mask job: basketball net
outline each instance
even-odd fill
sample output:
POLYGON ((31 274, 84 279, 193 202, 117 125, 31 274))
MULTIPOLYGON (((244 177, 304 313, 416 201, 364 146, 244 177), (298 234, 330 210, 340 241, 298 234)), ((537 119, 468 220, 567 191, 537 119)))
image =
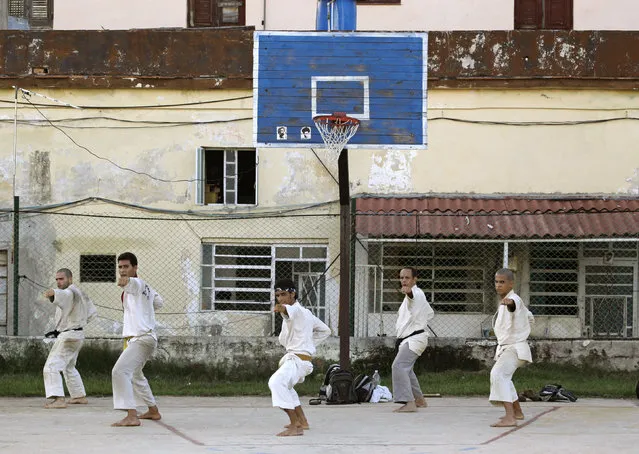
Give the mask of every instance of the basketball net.
POLYGON ((325 144, 325 156, 331 164, 336 164, 341 152, 345 147, 349 140, 354 136, 358 129, 360 122, 358 119, 349 117, 342 112, 337 112, 330 115, 320 115, 313 118, 316 126, 325 144))

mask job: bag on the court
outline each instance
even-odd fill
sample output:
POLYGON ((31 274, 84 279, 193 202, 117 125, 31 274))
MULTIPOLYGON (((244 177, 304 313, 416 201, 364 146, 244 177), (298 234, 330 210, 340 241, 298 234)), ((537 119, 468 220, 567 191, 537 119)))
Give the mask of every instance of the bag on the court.
POLYGON ((569 391, 564 388, 559 384, 551 384, 543 387, 539 394, 542 401, 549 402, 574 402, 578 399, 573 393, 569 391))
POLYGON ((372 396, 375 387, 373 382, 371 378, 367 375, 360 374, 355 378, 354 383, 355 393, 359 402, 369 402, 372 396))
POLYGON ((357 395, 355 393, 353 374, 350 371, 339 369, 340 368, 332 370, 326 390, 326 404, 347 404, 358 403, 357 395))

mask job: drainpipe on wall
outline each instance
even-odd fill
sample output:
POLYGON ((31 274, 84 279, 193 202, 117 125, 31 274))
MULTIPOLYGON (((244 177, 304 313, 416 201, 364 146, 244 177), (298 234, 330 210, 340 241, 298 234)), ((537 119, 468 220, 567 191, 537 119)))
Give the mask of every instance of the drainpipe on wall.
POLYGON ((267 0, 263 0, 263 20, 262 22, 263 30, 266 30, 266 6, 267 0))
POLYGON ((4 30, 8 29, 8 21, 9 3, 8 5, 9 0, 0 0, 0 30, 4 30))
POLYGON ((504 242, 503 257, 503 268, 508 268, 509 262, 509 244, 506 240, 506 242, 504 242))

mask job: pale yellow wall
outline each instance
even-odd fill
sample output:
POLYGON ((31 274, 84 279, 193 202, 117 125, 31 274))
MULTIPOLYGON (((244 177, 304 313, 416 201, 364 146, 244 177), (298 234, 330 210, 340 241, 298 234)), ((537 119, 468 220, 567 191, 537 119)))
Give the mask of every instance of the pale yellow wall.
POLYGON ((574 2, 574 30, 639 30, 639 3, 635 0, 578 0, 574 2))
MULTIPOLYGON (((430 90, 429 95, 429 150, 352 150, 350 155, 352 192, 400 194, 421 193, 574 193, 639 194, 639 129, 633 119, 586 125, 532 126, 484 125, 449 121, 444 118, 474 121, 515 122, 573 122, 639 115, 639 94, 631 92, 580 90, 430 90)), ((224 211, 220 206, 199 207, 195 205, 195 160, 197 147, 253 147, 252 99, 250 91, 177 91, 142 89, 136 90, 47 90, 46 95, 80 106, 128 106, 213 101, 242 97, 238 100, 162 109, 117 109, 111 110, 50 108, 40 110, 52 120, 68 120, 55 123, 80 144, 112 164, 76 146, 59 131, 48 125, 18 124, 15 194, 20 195, 23 205, 61 203, 95 196, 154 207, 224 211), (173 127, 139 128, 143 123, 125 123, 102 119, 79 120, 98 116, 136 121, 185 122, 225 121, 218 124, 201 124, 173 127), (116 165, 151 174, 155 179, 120 169, 116 165), (42 158, 48 153, 50 177, 38 170, 48 167, 42 158), (192 181, 164 182, 157 179, 192 181)), ((259 149, 258 154, 258 208, 236 208, 241 212, 335 201, 338 197, 337 185, 315 156, 307 149, 259 149)), ((13 111, 11 104, 0 104, 0 143, 5 145, 0 152, 0 198, 8 207, 13 193, 13 111)), ((21 105, 18 115, 19 120, 41 120, 40 114, 32 108, 21 105)), ((10 100, 13 92, 3 89, 0 99, 10 100)))
POLYGON ((624 120, 589 125, 535 126, 521 127, 501 125, 483 125, 454 122, 440 118, 451 118, 475 121, 516 122, 570 122, 636 116, 639 112, 639 95, 634 92, 538 90, 509 91, 491 90, 430 90, 429 95, 429 150, 408 152, 390 151, 353 151, 352 156, 363 164, 352 166, 351 177, 355 192, 426 193, 586 193, 639 194, 639 154, 637 147, 639 132, 636 121, 624 120))
POLYGON ((175 27, 187 27, 187 0, 55 0, 53 29, 71 30, 80 29, 121 29, 175 27))

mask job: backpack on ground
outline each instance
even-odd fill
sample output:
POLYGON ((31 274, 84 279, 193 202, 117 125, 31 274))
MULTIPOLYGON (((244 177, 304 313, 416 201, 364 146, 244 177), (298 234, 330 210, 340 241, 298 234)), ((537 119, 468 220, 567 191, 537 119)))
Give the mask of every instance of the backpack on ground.
POLYGON ((346 370, 342 370, 338 364, 331 364, 327 370, 323 383, 320 388, 318 397, 309 400, 309 405, 320 405, 323 400, 328 404, 332 405, 337 404, 350 404, 359 402, 355 389, 355 382, 352 373, 346 370))
POLYGON ((573 402, 577 401, 577 397, 571 392, 562 387, 562 385, 558 384, 551 384, 543 387, 539 394, 542 401, 547 402, 573 402))
POLYGON ((372 379, 367 375, 361 374, 356 377, 354 381, 354 385, 355 393, 359 402, 370 402, 373 392, 375 387, 372 379))
POLYGON ((329 382, 326 388, 326 404, 347 404, 358 403, 357 395, 355 393, 353 374, 349 371, 337 368, 332 371, 329 378, 329 382))

